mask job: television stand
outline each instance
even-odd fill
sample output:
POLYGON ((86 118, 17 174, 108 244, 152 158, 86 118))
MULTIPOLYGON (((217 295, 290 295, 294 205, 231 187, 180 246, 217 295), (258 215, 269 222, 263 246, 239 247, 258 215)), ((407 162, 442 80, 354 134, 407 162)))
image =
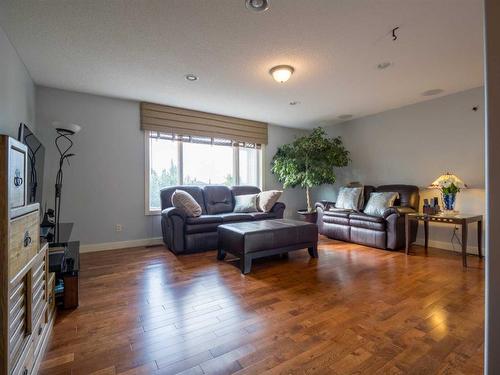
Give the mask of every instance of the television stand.
POLYGON ((69 241, 71 234, 73 223, 60 223, 61 227, 67 229, 61 232, 60 238, 64 239, 58 243, 53 243, 49 244, 49 272, 55 272, 56 278, 55 296, 57 305, 65 309, 73 309, 78 307, 79 303, 79 279, 80 257, 80 241, 69 241))

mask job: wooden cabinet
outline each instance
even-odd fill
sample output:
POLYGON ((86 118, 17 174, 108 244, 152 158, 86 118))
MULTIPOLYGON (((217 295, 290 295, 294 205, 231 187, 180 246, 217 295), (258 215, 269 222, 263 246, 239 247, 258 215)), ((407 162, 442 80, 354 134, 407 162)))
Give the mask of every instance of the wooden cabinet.
MULTIPOLYGON (((0 308, 0 375, 36 374, 55 318, 55 305, 49 303, 48 244, 41 246, 39 228, 40 212, 38 204, 26 205, 26 149, 24 145, 6 136, 0 136, 0 308)), ((53 291, 53 278, 51 287, 53 291)))

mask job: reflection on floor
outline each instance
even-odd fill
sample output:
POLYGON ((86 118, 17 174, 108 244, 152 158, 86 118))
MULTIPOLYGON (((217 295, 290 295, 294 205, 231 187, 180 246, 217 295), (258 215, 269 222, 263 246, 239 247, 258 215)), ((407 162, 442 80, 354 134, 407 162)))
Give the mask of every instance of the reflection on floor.
POLYGON ((483 262, 470 256, 468 269, 463 270, 459 254, 431 249, 427 258, 421 248, 416 248, 416 254, 407 257, 401 252, 390 252, 321 238, 319 259, 310 259, 306 250, 291 253, 289 259, 263 259, 256 261, 251 274, 243 277, 234 263, 215 261, 215 252, 176 257, 162 247, 130 249, 86 254, 82 255, 80 306, 77 310, 59 314, 50 345, 40 372, 44 374, 226 374, 301 373, 336 374, 482 374, 484 275, 483 262))

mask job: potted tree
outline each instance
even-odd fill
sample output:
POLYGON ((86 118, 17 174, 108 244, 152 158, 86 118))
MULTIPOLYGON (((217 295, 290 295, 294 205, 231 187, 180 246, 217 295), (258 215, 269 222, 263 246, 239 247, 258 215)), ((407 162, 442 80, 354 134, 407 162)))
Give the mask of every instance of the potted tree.
POLYGON ((283 185, 284 188, 291 188, 299 186, 306 189, 307 210, 300 210, 299 213, 305 217, 306 221, 316 222, 316 213, 312 206, 311 197, 311 188, 324 184, 333 184, 336 180, 336 176, 334 171, 334 167, 344 167, 348 165, 349 161, 349 152, 345 148, 340 137, 329 138, 326 132, 322 127, 315 128, 309 135, 298 138, 293 142, 279 147, 271 163, 271 171, 283 185))

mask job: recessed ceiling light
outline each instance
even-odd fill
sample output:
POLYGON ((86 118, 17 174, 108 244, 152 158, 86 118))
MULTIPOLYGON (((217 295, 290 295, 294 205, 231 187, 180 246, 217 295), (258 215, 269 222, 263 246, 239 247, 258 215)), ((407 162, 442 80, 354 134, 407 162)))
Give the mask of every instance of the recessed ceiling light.
POLYGON ((392 65, 392 63, 390 62, 382 62, 377 65, 377 69, 382 70, 386 69, 392 65))
POLYGON ((339 116, 338 115, 338 119, 345 120, 350 119, 354 116, 351 114, 344 114, 339 116))
POLYGON ((246 7, 251 10, 257 12, 261 12, 266 11, 269 7, 269 1, 267 0, 246 0, 245 3, 246 7))
POLYGON ((442 89, 431 89, 426 91, 421 94, 423 96, 432 96, 440 94, 444 92, 444 90, 442 89))
POLYGON ((293 101, 289 102, 289 105, 294 106, 300 104, 300 101, 293 101))
POLYGON ((270 69, 269 73, 270 73, 276 82, 283 83, 289 80, 294 71, 294 67, 287 65, 280 65, 274 67, 270 69))
POLYGON ((186 76, 185 74, 185 79, 189 81, 197 81, 199 79, 198 76, 197 76, 193 74, 187 74, 186 76))

